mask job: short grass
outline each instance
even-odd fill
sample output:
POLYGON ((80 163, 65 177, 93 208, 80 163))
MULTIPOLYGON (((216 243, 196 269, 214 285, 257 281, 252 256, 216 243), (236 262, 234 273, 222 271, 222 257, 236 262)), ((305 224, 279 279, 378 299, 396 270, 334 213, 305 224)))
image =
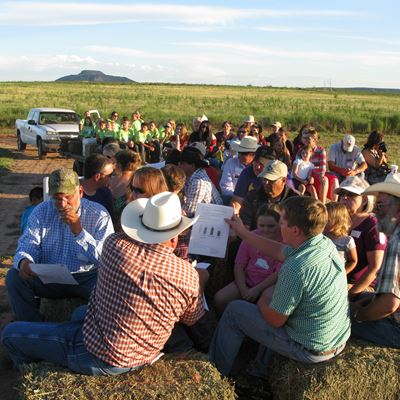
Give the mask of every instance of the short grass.
POLYGON ((214 125, 219 126, 226 119, 231 120, 237 127, 245 115, 252 114, 265 126, 276 120, 281 121, 290 131, 295 131, 305 123, 311 123, 324 132, 343 132, 366 133, 373 129, 383 130, 388 133, 400 133, 400 96, 392 93, 356 92, 341 90, 324 90, 252 87, 166 84, 122 84, 78 82, 74 83, 58 82, 2 82, 0 86, 0 127, 13 127, 16 118, 25 118, 29 109, 33 107, 61 107, 72 108, 81 115, 87 109, 96 108, 106 117, 115 109, 121 115, 130 116, 134 110, 139 109, 146 120, 154 120, 161 124, 170 117, 190 125, 194 115, 206 114, 214 125))
POLYGON ((1 149, 0 147, 0 174, 5 171, 11 171, 11 167, 13 160, 14 157, 12 152, 6 149, 1 149))

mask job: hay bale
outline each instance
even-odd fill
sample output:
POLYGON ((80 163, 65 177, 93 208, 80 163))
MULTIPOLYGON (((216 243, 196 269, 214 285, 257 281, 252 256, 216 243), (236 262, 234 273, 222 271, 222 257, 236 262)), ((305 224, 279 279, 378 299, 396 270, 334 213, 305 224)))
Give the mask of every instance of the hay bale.
POLYGON ((87 303, 84 299, 80 298, 51 299, 46 298, 42 298, 40 304, 40 311, 44 317, 46 322, 63 322, 71 320, 71 315, 75 308, 79 306, 87 303))
POLYGON ((151 366, 147 366, 138 371, 111 377, 93 377, 75 374, 67 370, 47 363, 29 364, 22 367, 22 379, 19 389, 22 400, 49 400, 53 399, 62 400, 78 399, 115 400, 150 400, 154 399, 177 400, 220 399, 232 400, 236 398, 233 388, 226 379, 222 379, 216 369, 207 360, 203 354, 199 359, 181 360, 169 357, 158 361, 151 366))
POLYGON ((302 399, 313 400, 367 399, 382 400, 400 399, 400 382, 399 378, 400 368, 400 350, 380 348, 361 341, 351 340, 341 354, 332 361, 311 365, 302 364, 282 357, 276 357, 269 372, 269 379, 274 400, 298 400, 302 399))

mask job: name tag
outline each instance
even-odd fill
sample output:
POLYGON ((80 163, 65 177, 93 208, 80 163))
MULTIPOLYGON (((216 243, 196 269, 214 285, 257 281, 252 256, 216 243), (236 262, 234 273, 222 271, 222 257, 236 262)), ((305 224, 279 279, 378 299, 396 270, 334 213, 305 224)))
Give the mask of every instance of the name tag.
POLYGON ((260 258, 256 261, 255 265, 257 265, 257 266, 266 270, 268 270, 270 267, 268 263, 265 259, 260 258))
POLYGON ((384 233, 383 232, 379 232, 379 243, 381 244, 385 244, 386 242, 386 237, 384 233))
POLYGON ((361 231, 356 230, 352 230, 351 232, 351 236, 355 238, 360 238, 361 234, 361 231))

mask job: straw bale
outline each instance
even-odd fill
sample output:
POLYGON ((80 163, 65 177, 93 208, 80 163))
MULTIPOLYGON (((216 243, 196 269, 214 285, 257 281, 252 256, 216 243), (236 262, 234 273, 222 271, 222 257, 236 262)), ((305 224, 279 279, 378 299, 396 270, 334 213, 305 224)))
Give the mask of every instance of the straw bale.
POLYGON ((40 305, 40 310, 46 322, 62 322, 69 321, 72 313, 75 308, 86 303, 85 299, 79 298, 74 298, 54 299, 42 298, 40 305))
POLYGON ((94 399, 99 400, 127 400, 131 399, 140 400, 164 399, 169 400, 196 400, 200 399, 221 400, 234 400, 236 397, 233 386, 226 379, 222 379, 219 373, 207 360, 205 356, 201 355, 190 359, 179 359, 167 357, 158 361, 151 366, 146 366, 142 370, 116 376, 104 376, 94 377, 76 374, 65 369, 46 363, 27 364, 22 366, 22 378, 19 390, 21 399, 30 400, 72 400, 94 399))
POLYGON ((332 361, 312 365, 299 363, 282 357, 276 357, 269 372, 269 379, 274 400, 298 400, 302 399, 313 400, 356 400, 363 399, 386 400, 400 400, 400 350, 377 347, 364 342, 352 339, 341 354, 332 361))

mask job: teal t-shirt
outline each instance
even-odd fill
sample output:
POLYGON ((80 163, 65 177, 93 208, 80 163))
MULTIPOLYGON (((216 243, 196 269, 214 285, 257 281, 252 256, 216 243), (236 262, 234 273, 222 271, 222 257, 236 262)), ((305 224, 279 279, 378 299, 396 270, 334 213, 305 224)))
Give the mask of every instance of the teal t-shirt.
POLYGON ((321 234, 309 239, 296 249, 289 247, 285 248, 286 259, 279 273, 270 307, 281 314, 289 316, 284 326, 289 336, 295 341, 301 344, 307 349, 318 351, 331 350, 345 343, 350 335, 350 325, 346 274, 343 263, 332 241, 321 234))
POLYGON ((80 136, 84 138, 90 138, 94 136, 95 134, 95 130, 93 126, 84 125, 82 128, 81 133, 80 131, 80 136))

